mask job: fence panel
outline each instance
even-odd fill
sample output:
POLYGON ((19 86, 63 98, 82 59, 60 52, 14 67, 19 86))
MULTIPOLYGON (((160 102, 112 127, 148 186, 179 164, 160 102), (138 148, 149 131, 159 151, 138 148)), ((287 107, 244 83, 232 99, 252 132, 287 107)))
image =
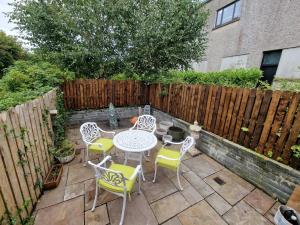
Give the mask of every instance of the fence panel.
POLYGON ((41 187, 39 186, 50 168, 50 158, 48 150, 53 142, 51 133, 53 133, 49 111, 55 107, 56 97, 56 91, 51 91, 43 96, 32 101, 15 107, 0 113, 0 181, 0 220, 8 221, 6 219, 16 220, 18 225, 23 220, 29 216, 41 193, 41 187))

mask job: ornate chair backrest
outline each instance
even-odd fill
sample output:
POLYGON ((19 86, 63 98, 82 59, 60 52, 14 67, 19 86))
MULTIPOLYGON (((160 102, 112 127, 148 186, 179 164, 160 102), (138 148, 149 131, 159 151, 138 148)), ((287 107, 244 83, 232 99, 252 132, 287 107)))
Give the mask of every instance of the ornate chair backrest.
MULTIPOLYGON (((93 163, 89 161, 88 163, 92 166, 95 172, 96 182, 100 179, 106 183, 119 188, 123 188, 125 194, 126 192, 126 179, 122 173, 120 172, 108 169, 99 165, 93 164, 93 163)), ((102 187, 102 188, 106 189, 103 187, 102 187)))
POLYGON ((181 157, 185 156, 184 155, 187 151, 189 149, 193 146, 195 142, 193 137, 190 136, 186 137, 186 138, 183 143, 180 150, 181 157))
POLYGON ((82 124, 80 128, 80 132, 82 136, 82 138, 85 143, 89 143, 93 142, 93 141, 101 136, 100 129, 97 125, 96 123, 92 122, 87 122, 83 124, 82 124))
POLYGON ((150 115, 141 115, 143 116, 139 116, 137 121, 135 125, 137 129, 149 131, 153 133, 155 132, 156 128, 156 118, 150 115))

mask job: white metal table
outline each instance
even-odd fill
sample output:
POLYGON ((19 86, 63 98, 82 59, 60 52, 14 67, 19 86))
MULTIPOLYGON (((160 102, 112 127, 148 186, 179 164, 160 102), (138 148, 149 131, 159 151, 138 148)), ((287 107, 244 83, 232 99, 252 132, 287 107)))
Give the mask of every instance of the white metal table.
POLYGON ((142 130, 129 130, 121 132, 114 136, 113 141, 115 147, 125 152, 125 161, 124 163, 126 164, 128 159, 139 161, 142 168, 142 177, 145 182, 145 178, 143 172, 143 168, 142 164, 144 153, 145 152, 150 150, 154 148, 157 144, 157 139, 155 135, 149 132, 142 130))

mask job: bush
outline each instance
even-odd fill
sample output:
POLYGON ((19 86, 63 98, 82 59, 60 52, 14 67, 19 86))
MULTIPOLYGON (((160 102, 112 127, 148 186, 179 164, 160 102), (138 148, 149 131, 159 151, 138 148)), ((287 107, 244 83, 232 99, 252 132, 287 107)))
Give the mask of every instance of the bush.
POLYGON ((300 92, 300 82, 299 78, 298 80, 294 79, 296 80, 280 79, 278 78, 274 80, 274 84, 273 87, 274 89, 278 89, 283 91, 287 91, 300 92))
POLYGON ((0 81, 0 111, 6 110, 8 108, 20 104, 24 102, 35 98, 38 96, 42 95, 67 80, 73 79, 75 77, 73 73, 68 71, 59 69, 58 67, 47 62, 18 61, 13 65, 14 66, 9 67, 7 71, 3 77, 0 81))
MULTIPOLYGON (((256 87, 263 73, 258 69, 252 68, 250 69, 234 69, 215 72, 206 72, 208 73, 191 71, 192 70, 185 71, 173 70, 165 73, 157 74, 155 79, 150 80, 149 78, 135 74, 133 75, 128 75, 123 73, 114 75, 110 78, 113 80, 127 80, 125 79, 141 80, 148 83, 152 83, 159 82, 164 84, 173 83, 201 84, 212 85, 219 85, 233 87, 241 87, 252 88, 256 87)), ((153 78, 153 76, 150 77, 153 78)))
POLYGON ((21 59, 25 57, 25 52, 22 48, 21 45, 14 37, 6 35, 4 31, 0 31, 0 78, 3 76, 5 69, 12 65, 15 61, 16 60, 21 59))
POLYGON ((239 87, 252 88, 256 86, 262 75, 262 72, 258 69, 253 68, 249 69, 235 69, 213 72, 207 72, 207 73, 191 71, 170 71, 167 75, 162 77, 163 81, 168 82, 180 82, 192 84, 220 85, 224 86, 235 87, 239 87))

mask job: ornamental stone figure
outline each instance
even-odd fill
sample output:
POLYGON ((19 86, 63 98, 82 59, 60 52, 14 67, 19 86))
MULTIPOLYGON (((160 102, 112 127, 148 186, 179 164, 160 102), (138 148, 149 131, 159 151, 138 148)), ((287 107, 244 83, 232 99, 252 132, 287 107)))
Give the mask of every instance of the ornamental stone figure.
POLYGON ((117 114, 114 106, 111 102, 109 105, 109 121, 110 127, 115 129, 119 127, 118 126, 117 114))

